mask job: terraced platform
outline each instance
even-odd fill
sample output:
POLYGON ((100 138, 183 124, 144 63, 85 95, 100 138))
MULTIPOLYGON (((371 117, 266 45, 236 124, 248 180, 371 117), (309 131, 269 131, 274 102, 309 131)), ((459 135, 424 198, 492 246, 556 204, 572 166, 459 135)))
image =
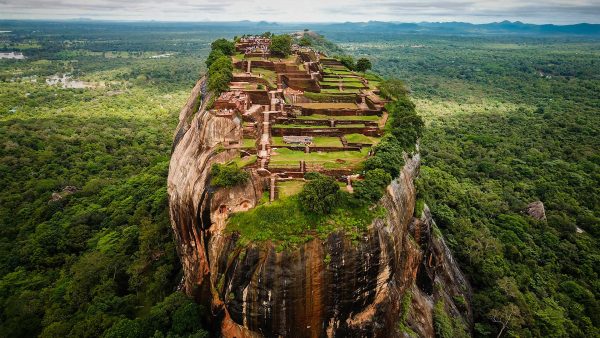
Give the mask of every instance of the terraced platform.
POLYGON ((270 200, 296 193, 303 184, 303 177, 306 172, 315 171, 333 176, 343 185, 349 184, 348 176, 356 177, 362 162, 369 156, 371 147, 380 141, 387 118, 384 106, 387 101, 380 97, 376 85, 381 80, 372 74, 362 75, 349 70, 339 61, 313 49, 294 45, 290 56, 283 58, 275 57, 269 53, 270 39, 258 36, 251 36, 240 39, 236 44, 237 53, 231 58, 235 69, 229 91, 222 93, 215 103, 211 112, 243 121, 243 133, 237 145, 240 149, 240 159, 234 162, 246 169, 269 177, 275 186, 270 192, 270 200))

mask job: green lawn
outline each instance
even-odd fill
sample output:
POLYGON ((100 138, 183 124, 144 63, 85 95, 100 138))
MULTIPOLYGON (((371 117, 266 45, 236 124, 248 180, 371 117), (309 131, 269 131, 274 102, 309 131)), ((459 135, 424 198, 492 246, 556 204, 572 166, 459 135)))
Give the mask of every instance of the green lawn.
POLYGON ((291 180, 289 181, 281 181, 276 183, 277 189, 278 187, 279 198, 283 198, 295 195, 299 193, 302 189, 305 183, 305 181, 301 180, 291 180))
POLYGON ((326 67, 324 67, 324 71, 326 74, 343 75, 352 75, 354 74, 350 71, 346 70, 339 70, 326 67))
POLYGON ((376 137, 372 137, 361 134, 356 133, 354 134, 349 134, 344 136, 346 139, 348 143, 360 143, 373 144, 377 144, 380 140, 381 138, 376 137))
POLYGON ((289 62, 291 61, 295 61, 298 55, 292 54, 285 58, 273 57, 269 57, 270 62, 271 61, 275 61, 276 62, 280 60, 289 62))
POLYGON ((369 88, 372 89, 378 89, 379 87, 380 82, 378 81, 369 81, 368 84, 369 88))
POLYGON ((236 53, 232 56, 232 57, 235 63, 235 61, 240 61, 244 59, 244 54, 240 52, 236 53))
POLYGON ((272 154, 270 162, 273 166, 289 166, 291 167, 298 166, 300 161, 303 160, 308 164, 321 166, 325 169, 344 169, 342 168, 355 169, 365 159, 368 154, 368 148, 365 148, 360 151, 313 152, 307 154, 302 151, 296 151, 284 148, 279 148, 272 154))
POLYGON ((321 92, 327 94, 350 94, 348 93, 356 94, 360 92, 360 90, 358 89, 345 89, 342 91, 341 91, 338 89, 322 89, 321 92))
POLYGON ((368 205, 360 204, 353 200, 351 195, 345 192, 341 192, 338 206, 331 214, 323 216, 304 211, 298 200, 297 196, 285 197, 268 204, 261 205, 249 211, 231 214, 225 232, 232 233, 236 232, 240 234, 240 245, 246 245, 251 242, 270 241, 276 245, 278 251, 298 246, 313 238, 316 234, 319 238, 324 239, 333 232, 342 230, 353 240, 358 240, 375 218, 385 217, 385 210, 380 207, 372 208, 368 205))
POLYGON ((342 147, 342 145, 341 141, 339 137, 314 137, 313 140, 313 144, 314 146, 323 147, 342 147))
POLYGON ((328 103, 322 102, 324 103, 299 103, 295 105, 301 107, 303 108, 322 109, 358 109, 358 106, 354 103, 328 103))
POLYGON ((368 73, 364 75, 364 78, 370 81, 381 81, 382 79, 381 77, 375 74, 371 73, 368 73))
POLYGON ((273 127, 271 128, 284 128, 282 129, 296 128, 313 129, 330 128, 327 126, 310 125, 300 124, 275 124, 271 126, 273 127))
MULTIPOLYGON (((339 137, 313 137, 313 146, 330 147, 341 147, 342 145, 339 137)), ((289 146, 292 144, 287 144, 283 141, 283 137, 278 136, 274 136, 272 139, 272 145, 276 147, 279 146, 289 146)))
POLYGON ((323 88, 321 89, 321 93, 332 94, 340 94, 344 93, 344 92, 340 90, 340 89, 336 87, 337 88, 323 88))
MULTIPOLYGON (((289 129, 293 128, 312 129, 327 129, 331 127, 327 126, 317 125, 299 124, 275 124, 271 127, 274 128, 289 129)), ((336 128, 361 128, 365 126, 366 125, 359 123, 355 123, 357 124, 341 125, 334 127, 336 128)))
POLYGON ((365 88, 365 85, 363 83, 359 82, 344 82, 343 84, 343 88, 365 88))
POLYGON ((271 142, 272 146, 286 146, 287 144, 283 141, 283 137, 279 136, 272 136, 271 138, 271 142))
POLYGON ((242 168, 248 165, 250 165, 256 163, 257 159, 257 155, 251 155, 243 158, 237 158, 231 161, 230 163, 234 163, 237 164, 238 168, 242 168))
POLYGON ((328 83, 337 83, 341 82, 346 83, 362 83, 361 79, 357 77, 348 76, 344 76, 340 78, 336 76, 325 76, 321 82, 328 83))
POLYGON ((364 115, 342 116, 334 116, 319 114, 314 114, 312 115, 301 115, 296 117, 296 119, 309 120, 328 120, 347 121, 351 121, 355 120, 360 121, 377 121, 381 118, 377 115, 364 115))
POLYGON ((256 147, 256 139, 246 139, 246 138, 242 140, 242 147, 245 148, 252 148, 256 147))
POLYGON ((264 78, 270 83, 270 87, 276 87, 277 75, 275 71, 270 70, 258 67, 254 68, 253 66, 252 71, 252 73, 256 75, 260 75, 264 78))
POLYGON ((343 102, 353 104, 356 99, 356 93, 344 92, 345 93, 340 92, 320 93, 309 92, 305 92, 304 95, 307 98, 313 101, 317 101, 317 102, 322 104, 329 103, 338 103, 343 102))

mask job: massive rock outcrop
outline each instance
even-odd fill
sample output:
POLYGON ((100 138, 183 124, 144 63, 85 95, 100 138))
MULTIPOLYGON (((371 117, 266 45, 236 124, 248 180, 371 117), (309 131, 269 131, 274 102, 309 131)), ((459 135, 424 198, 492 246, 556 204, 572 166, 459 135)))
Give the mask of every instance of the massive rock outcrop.
POLYGON ((266 181, 255 175, 245 186, 228 189, 212 190, 208 184, 211 164, 228 161, 237 155, 237 150, 223 146, 238 137, 242 127, 230 119, 211 114, 195 104, 203 93, 202 79, 196 86, 189 101, 180 114, 180 123, 176 132, 168 180, 171 221, 184 271, 182 286, 185 292, 210 308, 215 326, 225 337, 389 337, 416 334, 425 337, 434 336, 432 308, 436 302, 442 301, 447 312, 468 330, 471 324, 468 284, 458 269, 442 239, 434 230, 434 223, 426 207, 420 218, 413 217, 416 197, 414 182, 419 170, 420 158, 418 154, 408 157, 399 177, 390 184, 381 202, 387 211, 385 218, 375 220, 359 241, 352 241, 342 233, 332 233, 324 240, 316 238, 295 249, 277 252, 270 243, 242 244, 238 235, 225 232, 224 206, 237 212, 256 206, 266 181), (457 298, 466 300, 455 305, 457 298))

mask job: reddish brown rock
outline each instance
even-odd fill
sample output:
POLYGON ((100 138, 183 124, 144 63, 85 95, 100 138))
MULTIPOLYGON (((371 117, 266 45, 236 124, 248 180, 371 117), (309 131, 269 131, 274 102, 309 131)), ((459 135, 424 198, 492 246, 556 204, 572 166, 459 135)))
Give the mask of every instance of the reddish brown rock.
POLYGON ((254 175, 245 186, 214 191, 208 184, 211 163, 228 161, 237 154, 235 150, 224 150, 221 144, 240 135, 241 127, 229 119, 212 115, 202 109, 194 115, 191 107, 201 92, 202 84, 198 83, 181 115, 171 161, 168 182, 171 221, 184 271, 182 286, 185 292, 210 309, 215 327, 224 337, 363 337, 402 337, 398 324, 402 319, 402 300, 407 291, 413 295, 406 323, 418 336, 433 337, 432 311, 434 302, 443 298, 449 311, 470 328, 470 308, 461 309, 452 302, 455 295, 469 299, 469 288, 442 239, 432 235, 433 222, 427 210, 421 220, 413 217, 416 195, 414 180, 418 174, 420 161, 419 154, 407 159, 399 177, 390 184, 381 202, 387 211, 386 217, 374 221, 362 238, 354 242, 341 233, 332 233, 324 240, 314 239, 297 248, 278 252, 269 244, 240 245, 238 235, 225 233, 225 210, 239 210, 257 205, 265 179, 254 175), (418 228, 418 243, 414 238, 418 228))

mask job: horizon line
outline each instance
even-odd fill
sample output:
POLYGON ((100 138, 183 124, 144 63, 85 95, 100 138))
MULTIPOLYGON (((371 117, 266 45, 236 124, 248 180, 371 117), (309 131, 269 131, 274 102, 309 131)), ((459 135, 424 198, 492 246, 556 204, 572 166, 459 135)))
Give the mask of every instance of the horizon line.
POLYGON ((357 21, 289 21, 283 22, 279 21, 253 20, 225 20, 221 21, 203 20, 184 20, 178 21, 154 19, 100 19, 85 17, 74 17, 72 18, 42 18, 28 19, 6 18, 0 18, 0 22, 5 21, 57 22, 108 22, 131 23, 185 23, 208 24, 221 24, 246 23, 288 25, 315 24, 360 24, 377 23, 400 24, 451 23, 459 23, 475 25, 484 25, 506 23, 540 26, 548 25, 559 26, 592 25, 600 25, 600 22, 596 23, 588 22, 579 22, 566 24, 546 23, 532 23, 519 20, 512 21, 507 19, 499 21, 493 21, 481 23, 454 20, 450 21, 391 21, 379 20, 357 21))

